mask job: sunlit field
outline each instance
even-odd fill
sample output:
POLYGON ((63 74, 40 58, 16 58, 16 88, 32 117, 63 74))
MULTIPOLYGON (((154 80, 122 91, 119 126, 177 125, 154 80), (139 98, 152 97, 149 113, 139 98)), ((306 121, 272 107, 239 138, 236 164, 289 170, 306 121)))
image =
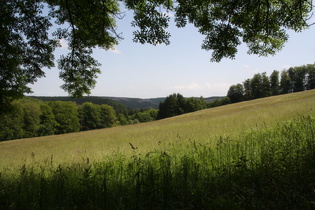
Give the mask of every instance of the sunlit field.
POLYGON ((93 131, 4 142, 0 143, 0 209, 210 209, 315 209, 315 171, 315 115, 314 111, 315 99, 315 91, 307 91, 234 104, 188 114, 153 122, 93 131))
POLYGON ((315 90, 272 97, 238 103, 200 111, 158 121, 133 125, 68 134, 0 142, 0 161, 2 167, 11 166, 19 166, 25 163, 36 163, 52 161, 56 164, 67 162, 80 162, 88 157, 90 161, 98 161, 109 155, 120 153, 129 156, 135 153, 144 155, 149 152, 162 149, 163 150, 174 149, 174 145, 181 147, 192 141, 205 144, 211 144, 220 137, 225 137, 234 138, 246 131, 257 130, 267 127, 271 127, 283 121, 289 120, 300 115, 314 115, 315 111, 315 90), (132 149, 132 146, 137 149, 132 149))

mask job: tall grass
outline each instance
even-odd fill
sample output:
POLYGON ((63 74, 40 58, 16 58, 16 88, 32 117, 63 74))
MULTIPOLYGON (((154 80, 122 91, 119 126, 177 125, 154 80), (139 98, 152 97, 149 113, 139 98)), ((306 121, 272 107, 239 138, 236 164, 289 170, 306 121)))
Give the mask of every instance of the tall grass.
POLYGON ((88 158, 80 163, 60 165, 52 168, 53 161, 37 165, 22 165, 16 174, 4 171, 0 175, 0 209, 315 209, 315 117, 301 116, 297 119, 262 129, 243 132, 237 137, 220 137, 214 144, 200 143, 192 140, 189 145, 175 146, 167 150, 155 150, 143 155, 139 155, 136 147, 131 144, 133 155, 129 156, 121 154, 109 156, 98 162, 90 162, 88 158))
POLYGON ((304 114, 315 115, 315 90, 301 92, 271 97, 238 103, 199 111, 149 123, 143 123, 135 125, 125 126, 68 134, 0 142, 0 172, 2 167, 8 167, 19 166, 23 163, 28 164, 36 161, 41 162, 45 161, 50 162, 52 158, 56 165, 69 162, 80 162, 82 158, 89 158, 90 162, 99 161, 114 154, 118 151, 129 156, 135 152, 130 149, 129 141, 137 148, 137 153, 145 154, 156 149, 168 151, 169 145, 183 145, 189 143, 189 139, 196 141, 197 143, 210 144, 212 140, 229 137, 233 140, 245 130, 260 129, 266 126, 273 126, 278 123, 291 119, 298 114, 304 114))

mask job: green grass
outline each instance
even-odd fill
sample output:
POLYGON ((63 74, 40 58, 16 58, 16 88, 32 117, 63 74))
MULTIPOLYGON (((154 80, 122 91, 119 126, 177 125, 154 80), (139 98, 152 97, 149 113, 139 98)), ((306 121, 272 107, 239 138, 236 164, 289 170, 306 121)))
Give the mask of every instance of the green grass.
MULTIPOLYGON (((228 138, 220 138, 211 145, 202 144, 193 141, 184 148, 186 154, 181 154, 162 150, 149 153, 144 156, 136 154, 130 157, 117 154, 97 162, 68 163, 54 168, 49 165, 33 166, 22 165, 17 174, 0 173, 0 209, 7 209, 315 209, 315 203, 314 191, 315 185, 315 117, 301 116, 292 120, 272 127, 250 132, 244 132, 234 139, 228 138)), ((173 149, 177 150, 178 145, 174 145, 173 149)))
POLYGON ((271 97, 208 109, 175 117, 153 122, 91 131, 35 138, 17 140, 4 142, 0 142, 0 163, 2 167, 11 166, 19 166, 25 163, 43 162, 44 161, 49 162, 53 160, 54 164, 69 162, 80 162, 84 159, 88 158, 92 161, 97 161, 109 155, 117 154, 117 152, 131 156, 134 152, 144 154, 157 149, 167 150, 170 145, 186 145, 191 140, 205 144, 210 144, 220 137, 226 137, 235 138, 243 132, 266 127, 270 127, 299 115, 314 115, 315 111, 315 90, 303 92, 271 97), (131 148, 129 142, 138 149, 136 151, 131 148))
POLYGON ((315 99, 315 91, 305 92, 278 96, 214 108, 154 122, 122 127, 62 135, 4 142, 0 143, 0 209, 315 209, 315 115, 314 111, 315 99))

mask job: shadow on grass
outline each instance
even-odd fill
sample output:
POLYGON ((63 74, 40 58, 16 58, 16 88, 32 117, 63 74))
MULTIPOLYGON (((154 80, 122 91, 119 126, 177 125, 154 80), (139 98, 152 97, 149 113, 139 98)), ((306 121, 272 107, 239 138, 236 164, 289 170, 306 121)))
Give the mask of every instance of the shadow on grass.
POLYGON ((243 133, 238 139, 220 138, 214 147, 192 142, 183 155, 161 151, 156 151, 149 153, 145 156, 135 155, 130 158, 119 154, 101 162, 93 163, 86 162, 79 164, 60 165, 57 169, 53 169, 48 166, 39 168, 22 166, 16 176, 0 172, 0 209, 315 209, 315 118, 302 116, 298 119, 281 124, 273 128, 243 133))

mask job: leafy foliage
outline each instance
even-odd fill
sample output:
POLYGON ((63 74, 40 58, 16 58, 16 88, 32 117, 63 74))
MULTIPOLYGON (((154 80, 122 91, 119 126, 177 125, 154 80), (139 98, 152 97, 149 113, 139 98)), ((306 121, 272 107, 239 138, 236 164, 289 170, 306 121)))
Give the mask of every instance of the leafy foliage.
POLYGON ((87 102, 79 106, 79 113, 81 122, 82 130, 89 130, 98 128, 98 127, 100 123, 100 110, 98 106, 97 108, 97 105, 91 103, 91 102, 87 102))
POLYGON ((226 96, 227 97, 219 98, 218 98, 212 101, 207 104, 207 108, 212 108, 225 105, 230 104, 231 102, 230 98, 226 96))
POLYGON ((61 134, 65 133, 76 132, 80 130, 80 126, 78 116, 78 112, 76 104, 72 102, 65 102, 58 101, 54 102, 48 102, 48 104, 52 109, 52 111, 55 117, 56 123, 57 121, 56 128, 56 134, 61 134))
POLYGON ((52 24, 49 20, 49 17, 43 15, 42 13, 44 6, 40 1, 35 1, 9 0, 0 2, 0 21, 1 19, 0 45, 0 113, 2 113, 8 109, 11 101, 17 98, 22 97, 24 93, 29 93, 32 91, 27 86, 27 84, 36 82, 37 78, 44 76, 43 67, 50 67, 55 66, 53 62, 54 58, 53 52, 56 46, 56 42, 48 37, 48 30, 52 24))
POLYGON ((81 130, 87 130, 111 127, 116 123, 116 114, 115 110, 111 106, 103 104, 103 105, 94 104, 90 102, 87 102, 79 106, 79 112, 81 124, 81 130))
POLYGON ((164 118, 171 117, 179 115, 186 113, 193 112, 199 110, 204 109, 208 106, 207 105, 206 101, 201 97, 200 99, 192 98, 187 98, 189 99, 184 98, 181 94, 177 93, 177 94, 174 93, 166 97, 165 101, 161 102, 160 102, 158 115, 158 119, 162 119, 164 118))
POLYGON ((288 38, 286 30, 300 31, 308 27, 307 22, 313 8, 312 1, 294 0, 279 1, 275 0, 252 1, 226 0, 221 1, 159 0, 109 0, 105 1, 91 0, 35 0, 7 0, 0 3, 0 18, 1 22, 0 39, 0 113, 8 111, 13 100, 22 97, 24 93, 30 93, 31 89, 27 85, 35 82, 39 78, 44 76, 43 67, 54 67, 54 49, 60 45, 60 40, 67 40, 69 48, 69 53, 60 57, 58 61, 58 66, 61 71, 60 76, 66 83, 61 87, 72 96, 78 97, 90 93, 95 84, 95 80, 100 72, 99 63, 92 57, 93 49, 99 47, 107 50, 115 46, 122 38, 117 31, 116 24, 117 19, 123 18, 120 8, 124 5, 128 9, 134 11, 134 19, 131 24, 137 29, 133 33, 135 42, 154 44, 169 44, 170 34, 167 30, 171 18, 167 13, 174 13, 176 25, 183 28, 189 23, 193 24, 205 38, 201 47, 206 50, 212 50, 212 61, 220 62, 222 58, 235 58, 238 46, 243 42, 247 44, 249 54, 256 54, 264 56, 274 54, 281 49, 288 38), (51 35, 48 33, 53 25, 55 30, 51 35))
POLYGON ((282 70, 281 75, 280 87, 281 93, 285 94, 283 93, 290 93, 292 91, 291 86, 291 80, 290 76, 289 76, 287 71, 283 71, 282 70))
POLYGON ((131 111, 132 109, 118 101, 104 97, 87 96, 78 98, 68 97, 51 97, 37 96, 35 97, 31 97, 37 99, 44 101, 70 101, 74 102, 79 105, 84 104, 82 103, 90 102, 94 104, 98 104, 100 105, 105 104, 110 106, 114 108, 117 113, 127 113, 131 111))
POLYGON ((29 103, 24 103, 22 107, 23 107, 24 113, 24 124, 23 128, 25 132, 24 135, 26 137, 33 137, 38 135, 38 131, 40 127, 39 124, 40 126, 41 109, 40 105, 37 103, 31 102, 27 102, 29 103))
POLYGON ((39 136, 53 135, 55 132, 55 128, 57 124, 56 120, 51 107, 46 103, 44 103, 40 105, 40 108, 42 113, 40 117, 41 122, 40 120, 39 136))
POLYGON ((274 70, 270 76, 270 81, 271 95, 278 95, 280 92, 280 86, 279 71, 274 70))
POLYGON ((157 120, 158 113, 158 109, 148 109, 132 110, 117 102, 108 99, 104 99, 97 97, 78 98, 60 97, 25 97, 25 98, 12 102, 13 112, 5 113, 0 120, 0 141, 32 137, 59 134, 96 129, 107 128, 120 125, 124 125, 157 120), (107 102, 106 103, 114 102, 115 108, 107 104, 95 104, 91 102, 83 102, 90 100, 97 103, 107 102), (83 103, 78 105, 75 101, 83 103), (71 98, 74 101, 66 101, 71 98), (39 98, 47 101, 38 100, 39 98), (117 108, 118 112, 114 109, 117 108))
POLYGON ((102 104, 104 105, 100 105, 100 123, 99 128, 104 128, 111 127, 115 125, 117 120, 116 113, 113 107, 109 106, 110 105, 102 104))
POLYGON ((243 88, 242 84, 236 84, 238 85, 234 85, 230 86, 229 91, 228 89, 227 97, 229 97, 231 102, 233 103, 242 101, 243 99, 244 92, 244 88, 243 88))
POLYGON ((249 49, 248 53, 261 55, 263 56, 274 53, 282 48, 284 43, 288 38, 285 29, 290 28, 296 31, 300 31, 307 26, 306 21, 308 12, 312 9, 312 5, 310 1, 257 1, 193 1, 179 0, 176 9, 176 22, 179 27, 184 27, 189 22, 199 29, 200 33, 206 36, 202 48, 208 50, 213 50, 212 57, 212 61, 220 61, 223 57, 234 58, 237 52, 237 46, 241 44, 241 41, 247 43, 249 49))
POLYGON ((302 91, 313 89, 315 88, 314 84, 314 80, 315 64, 310 64, 296 67, 292 67, 287 70, 282 71, 279 80, 279 71, 274 70, 269 78, 265 72, 256 74, 250 79, 245 80, 243 84, 232 85, 229 89, 227 95, 230 99, 232 103, 239 102, 244 100, 257 99, 255 98, 267 97, 273 95, 283 94, 302 91))
POLYGON ((265 72, 261 74, 259 73, 254 75, 250 83, 251 94, 253 98, 260 98, 270 96, 271 92, 270 82, 265 72))
POLYGON ((14 103, 13 101, 12 107, 13 111, 7 114, 2 116, 0 119, 0 140, 8 140, 12 139, 23 138, 24 136, 24 132, 23 128, 24 124, 24 112, 23 107, 20 106, 20 103, 15 101, 14 103))

